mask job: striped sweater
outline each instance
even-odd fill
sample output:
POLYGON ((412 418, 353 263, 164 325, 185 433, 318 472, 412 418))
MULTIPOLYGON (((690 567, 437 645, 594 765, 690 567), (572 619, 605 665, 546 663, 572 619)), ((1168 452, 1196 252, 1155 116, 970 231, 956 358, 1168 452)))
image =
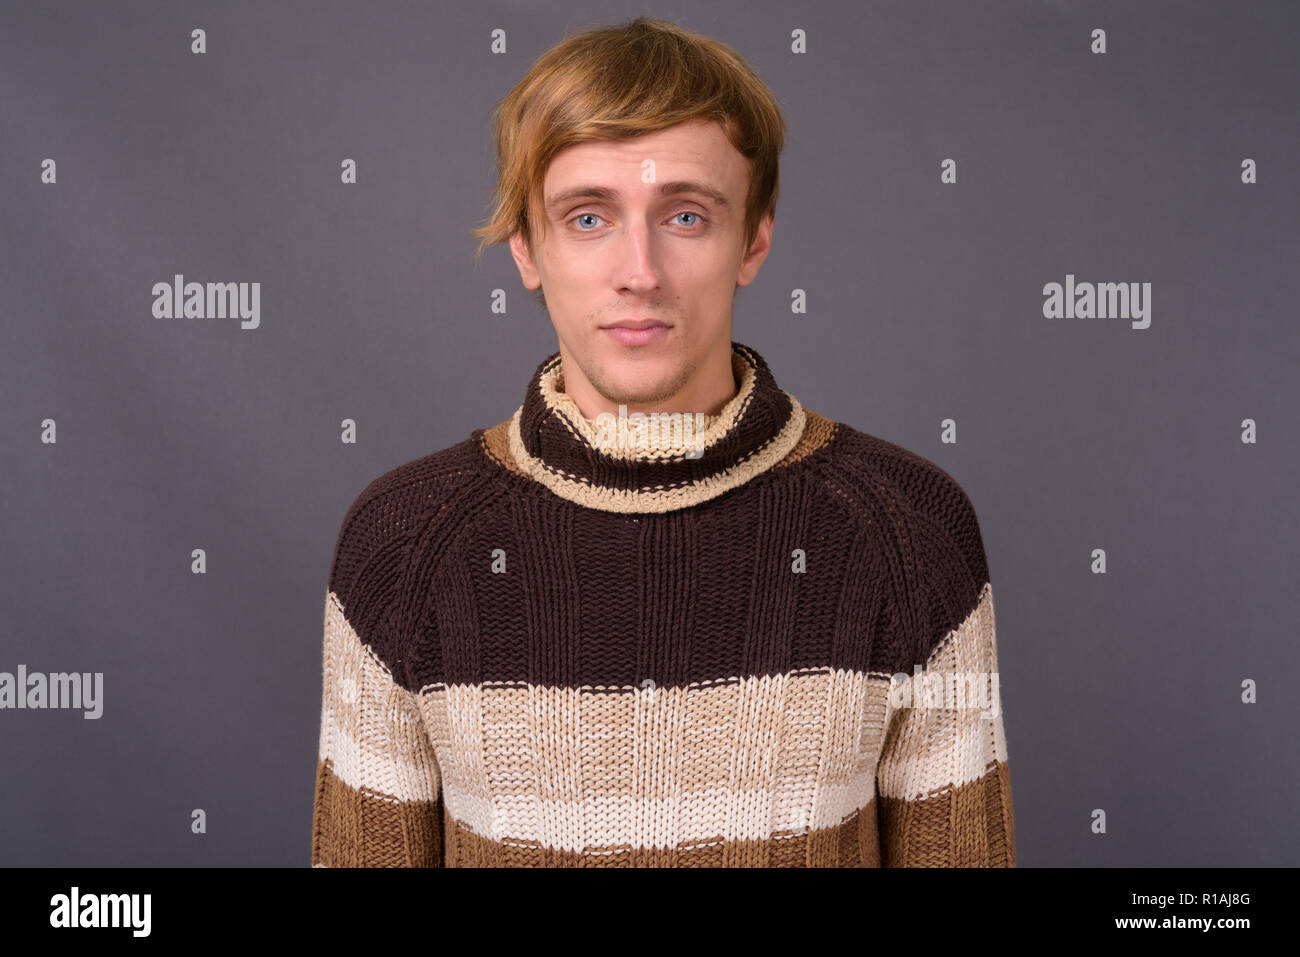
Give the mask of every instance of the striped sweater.
POLYGON ((998 686, 993 602, 982 538, 970 500, 951 477, 926 459, 809 410, 779 386, 755 349, 732 343, 737 394, 694 435, 585 419, 564 389, 558 352, 540 364, 512 418, 376 478, 350 505, 336 544, 324 613, 323 688, 311 851, 312 866, 833 866, 1015 866, 1013 810, 998 686))

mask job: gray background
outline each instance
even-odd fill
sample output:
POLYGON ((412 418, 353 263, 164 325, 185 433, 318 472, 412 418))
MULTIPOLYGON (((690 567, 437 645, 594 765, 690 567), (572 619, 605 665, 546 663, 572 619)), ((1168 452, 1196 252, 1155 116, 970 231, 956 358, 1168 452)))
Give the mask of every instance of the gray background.
POLYGON ((774 90, 790 125, 771 257, 735 305, 733 337, 761 351, 781 384, 812 409, 930 457, 957 478, 977 506, 997 602, 1000 661, 1020 865, 1298 864, 1297 781, 1297 312, 1300 7, 1293 3, 956 3, 414 3, 8 3, 0 14, 0 272, 3 475, 0 671, 104 671, 104 717, 92 722, 74 711, 0 711, 0 863, 23 865, 307 865, 319 716, 323 609, 329 561, 345 508, 372 477, 509 417, 556 337, 500 246, 475 271, 470 230, 483 221, 494 178, 489 110, 565 30, 648 13, 732 43, 774 90), (178 272, 195 281, 262 282, 262 327, 245 332, 235 320, 153 319, 151 286, 178 272), (1152 282, 1153 324, 1042 318, 1043 285, 1069 273, 1081 281, 1152 282), (790 315, 792 288, 808 290, 810 314, 790 315), (342 158, 359 161, 359 184, 339 183, 342 158), (489 312, 491 289, 508 290, 509 314, 489 312), (1090 551, 1106 548, 1109 574, 1090 574, 1090 551), (957 185, 938 182, 943 158, 959 161, 957 185), (1239 182, 1243 157, 1259 162, 1259 184, 1239 182), (58 445, 38 441, 43 418, 58 420, 58 445), (359 444, 340 444, 339 421, 358 422, 359 444), (1242 679, 1259 681, 1259 703, 1239 703, 1242 679), (489 54, 489 32, 507 30, 508 54, 489 54), (207 549, 208 574, 189 573, 192 548, 207 549), (207 55, 189 53, 193 27, 207 29, 207 55), (1106 28, 1109 53, 1089 52, 1092 28, 1106 28), (945 417, 958 420, 958 445, 938 441, 945 417), (207 810, 208 833, 190 834, 191 809, 207 810), (1107 810, 1108 834, 1090 833, 1091 809, 1107 810), (39 182, 44 158, 58 161, 57 186, 39 182), (1258 421, 1258 445, 1239 442, 1245 417, 1258 421), (808 53, 789 52, 793 28, 808 31, 808 53))

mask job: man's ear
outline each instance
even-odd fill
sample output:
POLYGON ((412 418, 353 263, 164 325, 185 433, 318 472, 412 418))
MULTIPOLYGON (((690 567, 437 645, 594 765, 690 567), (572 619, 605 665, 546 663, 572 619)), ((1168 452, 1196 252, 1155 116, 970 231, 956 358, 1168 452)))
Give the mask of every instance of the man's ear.
POLYGON ((770 209, 760 220, 758 229, 753 242, 742 260, 737 277, 737 285, 749 285, 758 274, 759 269, 770 251, 774 219, 773 213, 770 209))
POLYGON ((520 230, 516 230, 510 237, 509 244, 512 256, 520 273, 521 281, 525 288, 535 290, 540 288, 541 284, 540 275, 537 269, 531 252, 520 230))

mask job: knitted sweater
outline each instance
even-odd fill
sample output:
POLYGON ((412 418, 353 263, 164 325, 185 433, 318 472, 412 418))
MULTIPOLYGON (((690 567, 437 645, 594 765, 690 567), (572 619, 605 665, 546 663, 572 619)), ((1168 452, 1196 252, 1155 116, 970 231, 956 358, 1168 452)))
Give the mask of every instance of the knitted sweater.
POLYGON ((777 383, 757 351, 733 342, 734 398, 689 441, 642 427, 598 430, 565 392, 558 352, 540 364, 512 418, 382 475, 363 490, 346 513, 330 570, 324 617, 323 689, 311 853, 312 866, 1015 866, 1013 808, 998 689, 993 600, 980 530, 969 498, 953 479, 929 460, 806 409, 777 383), (981 676, 985 700, 954 698, 964 676, 981 676))

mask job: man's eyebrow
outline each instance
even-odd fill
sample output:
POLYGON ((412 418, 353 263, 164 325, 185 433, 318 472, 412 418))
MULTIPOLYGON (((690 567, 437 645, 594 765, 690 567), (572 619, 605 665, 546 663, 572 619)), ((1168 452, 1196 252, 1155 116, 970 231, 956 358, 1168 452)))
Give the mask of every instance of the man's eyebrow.
MULTIPOLYGON (((573 187, 554 194, 546 200, 545 205, 549 209, 570 201, 583 199, 587 200, 616 201, 620 196, 619 191, 606 187, 591 185, 573 187)), ((658 192, 662 197, 684 193, 697 193, 706 197, 719 206, 728 206, 728 200, 722 192, 711 186, 695 181, 680 180, 660 184, 658 192)))

